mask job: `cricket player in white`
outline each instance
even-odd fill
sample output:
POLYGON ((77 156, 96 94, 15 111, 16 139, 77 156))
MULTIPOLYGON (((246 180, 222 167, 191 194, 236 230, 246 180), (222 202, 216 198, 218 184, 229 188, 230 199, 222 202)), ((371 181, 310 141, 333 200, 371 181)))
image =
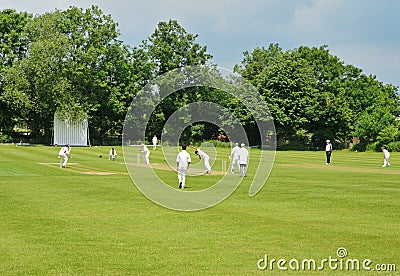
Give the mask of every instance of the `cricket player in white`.
POLYGON ((154 135, 152 139, 153 149, 154 150, 156 150, 158 139, 156 135, 154 135))
POLYGON ((381 146, 381 149, 384 155, 384 162, 382 166, 383 167, 391 166, 390 165, 389 160, 390 154, 388 150, 383 146, 382 148, 381 146))
POLYGON ((60 168, 66 168, 67 163, 70 155, 70 146, 69 144, 64 146, 59 150, 58 157, 59 159, 60 157, 60 168))
POLYGON ((179 187, 180 189, 184 189, 185 185, 187 171, 191 162, 191 158, 189 153, 186 150, 186 145, 182 145, 182 151, 178 153, 177 158, 176 157, 178 175, 179 187))
POLYGON ((113 160, 115 161, 117 156, 117 152, 116 152, 115 148, 111 148, 109 153, 109 157, 108 160, 113 160))
POLYGON ((209 157, 206 153, 199 149, 196 149, 195 152, 195 154, 199 156, 199 158, 204 160, 204 164, 206 171, 206 172, 208 175, 211 171, 211 167, 209 163, 209 157))
POLYGON ((235 142, 235 146, 236 147, 232 148, 231 154, 229 158, 230 160, 231 158, 231 163, 230 172, 233 173, 236 165, 239 167, 239 153, 240 149, 237 142, 236 144, 235 142))
POLYGON ((146 165, 149 165, 150 164, 149 161, 150 152, 146 145, 142 144, 141 143, 142 149, 141 151, 144 153, 144 161, 146 165))
POLYGON ((249 153, 247 149, 246 150, 245 145, 246 144, 242 143, 240 148, 239 151, 239 158, 240 172, 240 176, 246 176, 248 160, 249 158, 249 153))

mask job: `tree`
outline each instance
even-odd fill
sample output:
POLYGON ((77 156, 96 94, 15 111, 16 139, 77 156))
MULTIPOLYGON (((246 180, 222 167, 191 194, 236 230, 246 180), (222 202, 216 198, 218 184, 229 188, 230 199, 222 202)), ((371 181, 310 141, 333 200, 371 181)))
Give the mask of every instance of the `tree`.
POLYGON ((65 62, 65 67, 69 74, 69 79, 73 89, 79 96, 77 100, 89 117, 91 137, 100 143, 107 135, 118 134, 122 133, 123 120, 128 107, 143 80, 143 76, 148 78, 149 67, 145 65, 147 61, 139 60, 144 57, 140 52, 132 49, 117 39, 120 34, 116 24, 109 15, 104 15, 97 6, 84 10, 73 7, 61 13, 63 17, 60 26, 61 32, 67 36, 72 46, 65 62))
POLYGON ((281 143, 291 138, 301 139, 307 132, 307 127, 315 100, 314 95, 316 93, 315 80, 311 66, 306 60, 302 58, 298 51, 293 51, 281 52, 279 46, 275 45, 271 45, 268 49, 257 49, 249 56, 247 53, 241 67, 236 67, 237 71, 241 72, 243 76, 248 76, 249 80, 259 91, 265 100, 274 119, 276 131, 281 143))
POLYGON ((257 48, 251 53, 245 52, 241 66, 235 66, 235 70, 240 73, 254 85, 264 97, 274 118, 279 141, 285 141, 302 140, 302 144, 312 142, 315 146, 320 145, 327 139, 342 142, 349 142, 354 135, 360 136, 364 141, 374 141, 381 130, 392 122, 399 111, 399 98, 396 94, 397 88, 390 85, 384 85, 376 80, 375 76, 367 76, 362 74, 362 70, 351 65, 346 65, 337 57, 330 54, 326 45, 310 48, 304 46, 283 52, 277 44, 271 44, 268 49, 262 48, 257 48))
POLYGON ((27 50, 27 43, 28 41, 21 36, 22 32, 26 25, 32 17, 29 13, 23 12, 18 13, 12 9, 7 9, 0 11, 0 54, 1 66, 11 66, 14 61, 23 57, 27 50))
MULTIPOLYGON (((153 72, 154 76, 158 76, 175 69, 193 65, 204 65, 213 57, 206 52, 207 48, 196 43, 197 35, 190 34, 175 20, 170 20, 167 22, 159 22, 155 31, 139 46, 147 55, 151 64, 153 64, 154 71, 153 72)), ((178 109, 188 103, 200 100, 201 96, 210 91, 206 88, 195 88, 186 89, 179 91, 165 98, 156 110, 150 121, 153 127, 148 130, 147 137, 149 139, 155 134, 160 135, 163 121, 171 116, 178 109)), ((176 85, 172 82, 185 82, 190 80, 194 76, 187 76, 187 79, 176 80, 172 80, 165 86, 176 85)))
POLYGON ((352 94, 355 100, 354 109, 357 116, 355 123, 354 135, 360 138, 363 143, 368 143, 376 141, 380 133, 389 126, 394 124, 396 116, 400 109, 400 97, 396 94, 397 88, 391 85, 386 85, 376 80, 374 76, 363 76, 355 82, 358 85, 357 94, 352 94))
POLYGON ((349 141, 353 127, 353 112, 350 106, 349 100, 345 93, 346 81, 349 79, 353 79, 359 76, 362 71, 352 66, 347 66, 337 57, 329 53, 326 44, 318 48, 316 47, 311 48, 303 46, 299 47, 297 50, 301 57, 306 60, 311 65, 316 84, 315 103, 310 114, 311 115, 308 127, 308 132, 312 134, 312 140, 315 145, 323 145, 328 138, 333 140, 342 142, 349 141))
POLYGON ((159 22, 154 32, 142 43, 141 47, 148 53, 150 61, 155 64, 155 75, 161 75, 174 69, 184 67, 184 66, 204 64, 212 58, 211 54, 206 53, 208 47, 202 46, 195 42, 198 36, 189 33, 175 20, 170 20, 167 22, 159 22))
POLYGON ((11 111, 19 114, 17 115, 27 123, 35 137, 45 135, 49 136, 55 109, 58 106, 64 104, 68 106, 73 103, 67 95, 70 85, 60 65, 62 62, 68 47, 67 39, 58 32, 56 23, 59 17, 58 13, 44 15, 33 19, 25 27, 24 34, 24 38, 29 41, 29 46, 26 57, 14 62, 12 66, 4 70, 4 92, 3 97, 9 106, 11 111))
POLYGON ((0 80, 0 141, 2 140, 6 141, 10 139, 17 115, 4 98, 4 85, 3 70, 11 66, 14 62, 16 60, 23 58, 27 50, 27 42, 21 35, 26 25, 32 17, 29 13, 23 12, 17 13, 15 10, 9 9, 0 11, 0 73, 1 71, 0 80))
POLYGON ((56 11, 35 17, 26 27, 24 31, 26 39, 30 42, 27 55, 12 66, 6 73, 6 97, 14 109, 22 110, 21 118, 25 118, 34 135, 46 135, 48 142, 51 135, 54 112, 56 112, 73 120, 88 116, 91 136, 99 142, 108 135, 121 133, 125 114, 129 105, 140 86, 150 76, 151 68, 143 51, 132 49, 118 40, 119 33, 117 26, 110 16, 104 15, 98 7, 93 6, 89 9, 85 10, 74 7, 64 11, 56 11), (20 95, 19 101, 12 100, 15 95, 20 95))
POLYGON ((281 47, 277 44, 270 44, 266 50, 264 47, 260 48, 258 47, 254 49, 250 54, 249 51, 242 52, 244 56, 240 66, 238 65, 234 65, 234 71, 241 74, 243 77, 252 83, 256 82, 258 77, 265 68, 269 66, 272 61, 283 53, 281 47))

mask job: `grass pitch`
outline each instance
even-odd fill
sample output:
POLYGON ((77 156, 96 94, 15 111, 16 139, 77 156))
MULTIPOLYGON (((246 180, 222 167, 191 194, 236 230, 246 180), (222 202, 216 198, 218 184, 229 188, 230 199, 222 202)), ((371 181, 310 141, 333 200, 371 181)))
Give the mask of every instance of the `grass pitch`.
MULTIPOLYGON (((251 198, 247 194, 253 172, 250 161, 249 174, 232 196, 217 206, 198 212, 177 212, 158 206, 143 196, 131 181, 124 165, 121 148, 116 148, 119 155, 116 161, 106 160, 110 147, 74 148, 67 169, 60 169, 57 157, 58 149, 53 147, 0 145, 0 274, 6 275, 254 275, 281 272, 276 265, 263 271, 258 269, 257 262, 266 255, 271 259, 299 260, 313 258, 318 262, 325 258, 337 258, 336 250, 341 247, 347 248, 348 258, 372 259, 371 269, 377 264, 396 265, 397 274, 400 269, 399 249, 400 245, 400 155, 392 152, 390 168, 382 168, 383 154, 335 151, 332 156, 332 165, 325 165, 324 152, 303 152, 293 151, 277 152, 276 160, 268 182, 256 196, 251 198)), ((220 178, 221 174, 188 177, 187 185, 200 190, 220 178)), ((287 269, 284 274, 341 274, 340 269, 332 270, 327 264, 321 271, 287 269)), ((177 185, 176 173, 170 170, 157 168, 157 174, 172 186, 177 185)), ((221 161, 229 156, 228 149, 218 149, 219 160, 212 166, 215 172, 221 172, 221 161)), ((150 161, 162 167, 163 161, 161 150, 151 151, 150 161)), ((259 150, 251 150, 251 156, 257 156, 259 150)), ((345 271, 351 274, 359 274, 359 271, 345 271)), ((396 274, 393 270, 384 274, 396 274)))

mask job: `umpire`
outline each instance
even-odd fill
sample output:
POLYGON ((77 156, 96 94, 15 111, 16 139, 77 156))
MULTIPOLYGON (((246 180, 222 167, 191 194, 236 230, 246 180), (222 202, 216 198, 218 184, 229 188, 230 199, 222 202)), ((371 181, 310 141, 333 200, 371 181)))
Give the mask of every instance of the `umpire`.
POLYGON ((331 140, 326 140, 326 164, 328 164, 329 166, 330 163, 332 151, 332 145, 330 141, 331 140))

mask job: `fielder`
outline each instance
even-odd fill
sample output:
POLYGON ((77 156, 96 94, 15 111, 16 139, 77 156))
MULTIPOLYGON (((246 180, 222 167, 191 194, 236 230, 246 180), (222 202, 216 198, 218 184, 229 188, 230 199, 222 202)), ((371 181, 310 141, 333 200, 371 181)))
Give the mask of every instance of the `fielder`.
POLYGON ((236 164, 239 168, 239 153, 240 149, 237 142, 236 144, 235 142, 235 147, 232 148, 231 154, 229 158, 231 160, 231 164, 230 171, 233 175, 235 168, 236 164))
POLYGON ((177 158, 176 157, 178 175, 179 187, 180 189, 184 189, 185 186, 186 176, 191 160, 190 154, 186 151, 186 145, 182 145, 182 151, 178 153, 177 158))
POLYGON ((391 166, 390 165, 389 160, 390 154, 388 150, 387 151, 386 147, 382 146, 381 149, 383 153, 384 157, 384 162, 382 166, 383 167, 391 166))
POLYGON ((111 148, 109 153, 109 157, 108 160, 112 160, 115 161, 117 156, 116 150, 113 148, 111 148))
POLYGON ((156 150, 158 139, 156 135, 154 135, 152 139, 153 149, 154 150, 156 150))

